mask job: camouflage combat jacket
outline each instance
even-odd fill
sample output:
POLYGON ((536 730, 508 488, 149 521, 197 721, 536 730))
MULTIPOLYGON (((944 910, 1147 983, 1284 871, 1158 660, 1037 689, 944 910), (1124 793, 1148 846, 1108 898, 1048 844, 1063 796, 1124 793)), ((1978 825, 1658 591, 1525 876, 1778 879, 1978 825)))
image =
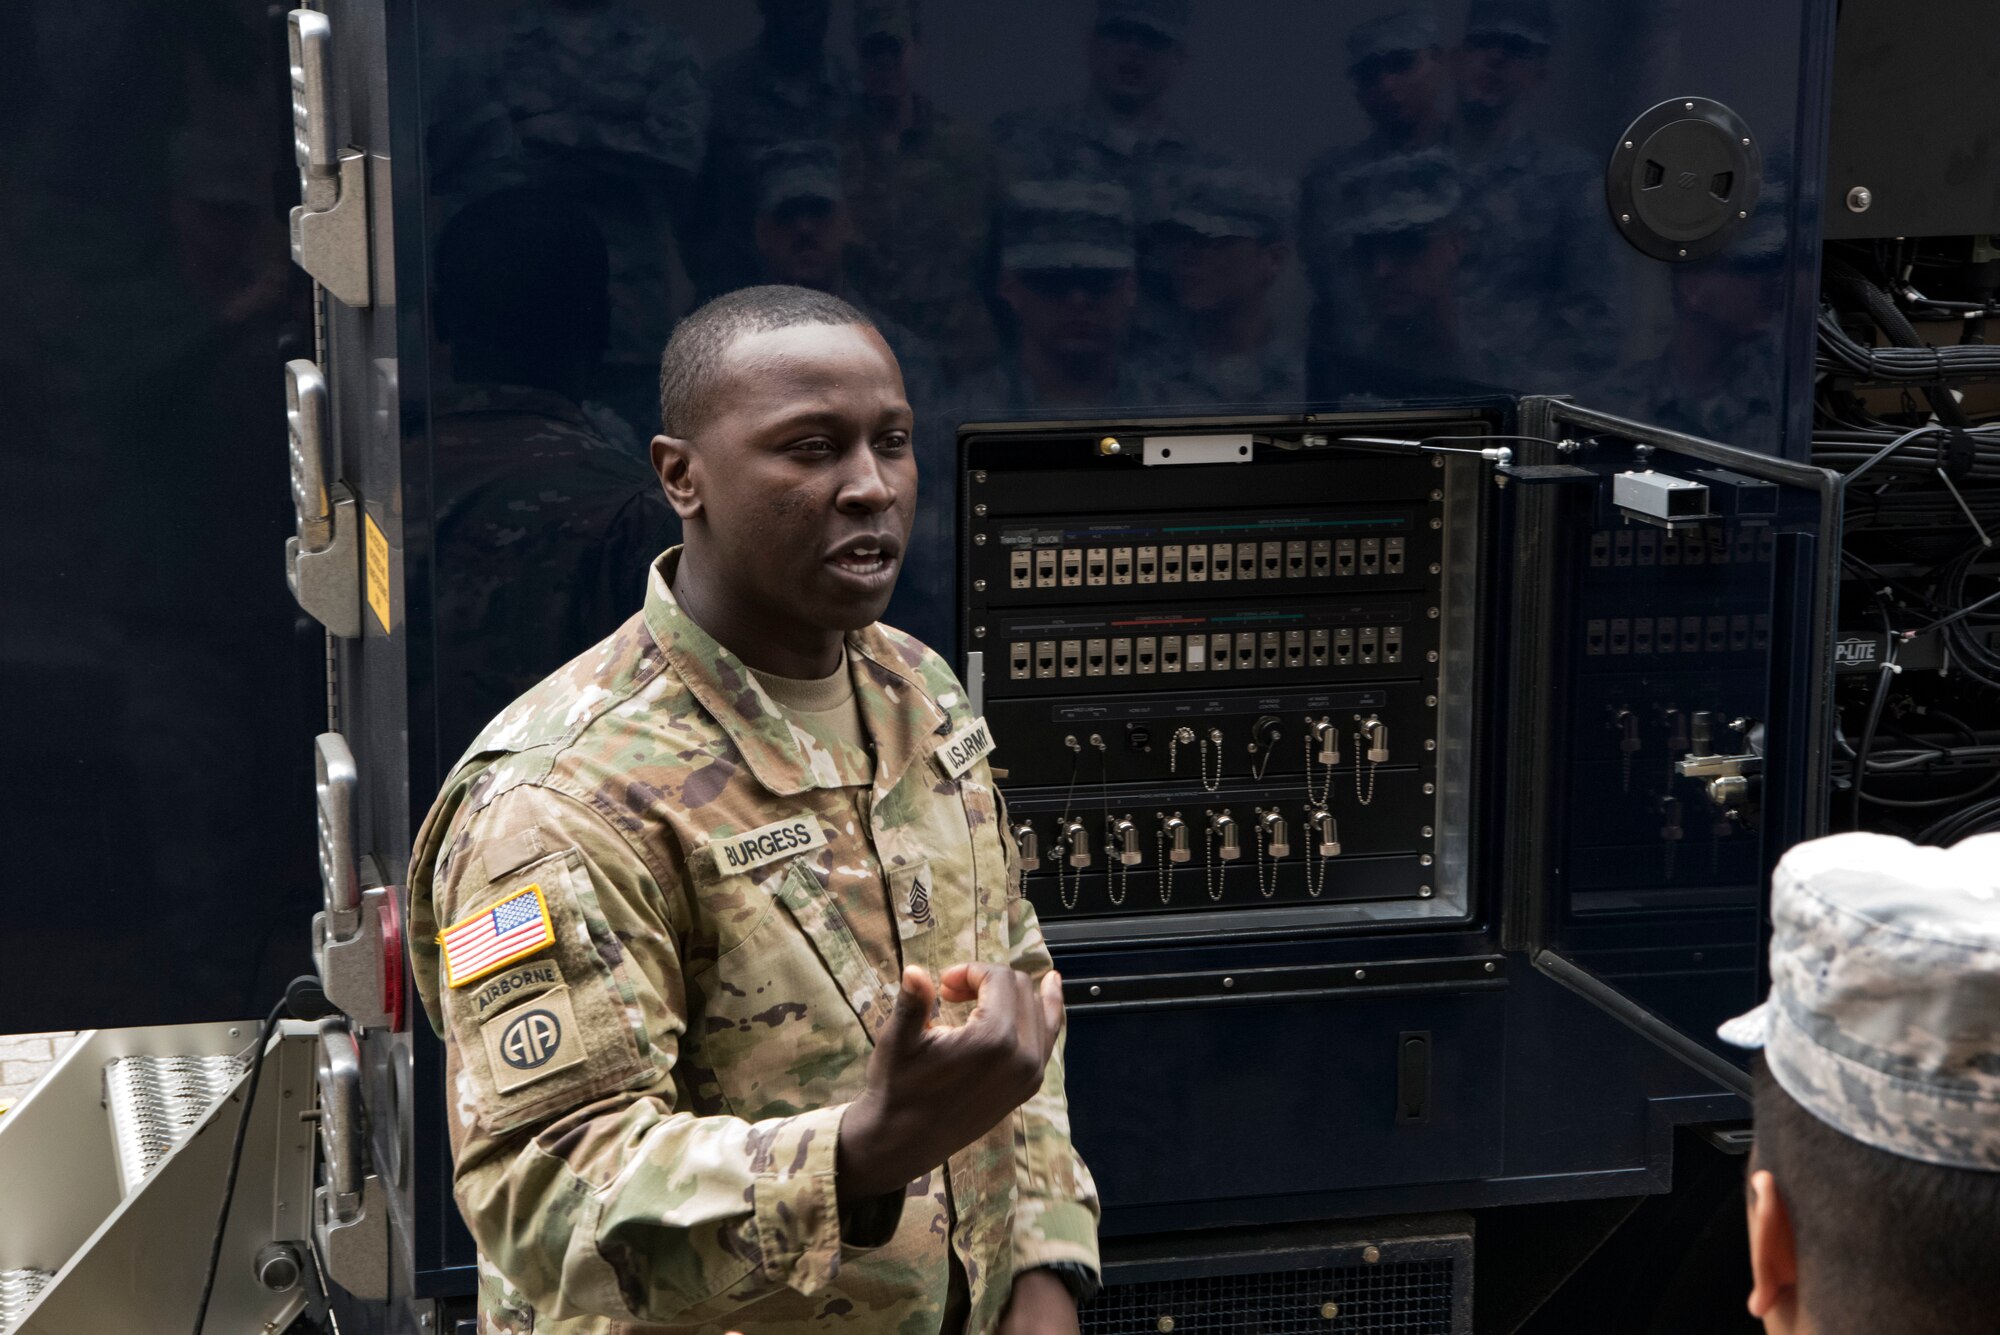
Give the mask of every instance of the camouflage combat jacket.
MULTIPOLYGON (((1060 1046, 1037 1097, 906 1191, 889 1239, 843 1240, 836 1204, 836 1139, 844 1107, 863 1091, 870 1050, 894 1004, 900 964, 868 958, 846 916, 869 906, 893 919, 903 961, 932 971, 975 958, 1039 974, 1051 965, 1032 907, 1015 893, 1012 839, 982 748, 981 728, 948 666, 919 642, 878 624, 848 637, 848 661, 876 763, 872 789, 838 789, 827 755, 792 726, 744 666, 683 614, 669 591, 677 550, 654 564, 643 612, 502 712, 454 770, 419 834, 410 872, 409 937, 417 986, 446 1047, 456 1198, 480 1251, 482 1332, 936 1331, 948 1296, 947 1236, 968 1274, 972 1333, 994 1328, 1019 1270, 1059 1262, 1097 1269, 1095 1187, 1070 1142, 1060 1046)), ((943 1022, 961 1022, 970 1004, 944 1006, 943 1022)))

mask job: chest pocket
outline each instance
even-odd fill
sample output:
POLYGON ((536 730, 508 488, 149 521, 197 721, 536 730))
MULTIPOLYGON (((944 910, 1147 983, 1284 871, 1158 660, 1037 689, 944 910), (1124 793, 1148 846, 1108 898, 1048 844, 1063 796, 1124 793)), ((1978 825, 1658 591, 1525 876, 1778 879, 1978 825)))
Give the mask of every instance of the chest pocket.
POLYGON ((801 856, 749 893, 771 896, 780 907, 764 914, 710 968, 690 981, 700 996, 701 1011, 693 1026, 694 1062, 723 1104, 737 1116, 754 1121, 845 1101, 862 1092, 871 1044, 859 1011, 892 1005, 894 992, 885 991, 830 897, 812 858, 801 856))
POLYGON ((578 852, 568 848, 503 874, 467 900, 457 925, 474 920, 491 905, 512 901, 531 889, 540 891, 552 941, 496 969, 445 990, 445 1008, 460 1064, 470 1077, 479 1119, 490 1134, 502 1134, 574 1107, 592 1097, 630 1087, 651 1075, 650 1042, 637 1023, 637 997, 625 952, 607 920, 595 888, 578 852))

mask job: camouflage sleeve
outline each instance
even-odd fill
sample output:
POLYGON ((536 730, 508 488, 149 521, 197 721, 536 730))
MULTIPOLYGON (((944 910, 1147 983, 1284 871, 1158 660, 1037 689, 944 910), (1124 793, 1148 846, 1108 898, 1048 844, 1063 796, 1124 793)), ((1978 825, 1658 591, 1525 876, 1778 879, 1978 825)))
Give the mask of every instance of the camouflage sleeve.
POLYGON ((831 1281, 843 1258, 837 1207, 834 1154, 844 1104, 754 1123, 688 1111, 676 1070, 689 1015, 681 949, 690 926, 675 867, 651 865, 595 811, 565 796, 524 786, 501 795, 443 842, 428 919, 440 924, 447 949, 428 960, 442 975, 426 995, 445 1034, 456 1196, 483 1257, 538 1313, 557 1319, 594 1314, 642 1324, 703 1323, 783 1286, 811 1295, 831 1281), (506 906, 544 907, 545 943, 522 954, 470 941, 463 966, 455 925, 483 931, 486 914, 516 942, 535 942, 537 928, 513 928, 506 906))
MULTIPOLYGON (((1072 1144, 1065 1088, 1066 1032, 1058 1041, 1039 1090, 1016 1114, 1015 1132, 1018 1173, 1014 1256, 1015 1274, 1040 1266, 1068 1263, 1084 1266, 1093 1277, 1101 1274, 1097 1238, 1099 1204, 1094 1181, 1072 1144)), ((1009 895, 1008 916, 1010 962, 1014 968, 1037 978, 1053 966, 1035 912, 1026 897, 1009 895)), ((1007 856, 1010 888, 1018 884, 1017 851, 1011 838, 1002 837, 1007 856)), ((1002 801, 999 826, 1002 832, 1010 828, 1002 801)))

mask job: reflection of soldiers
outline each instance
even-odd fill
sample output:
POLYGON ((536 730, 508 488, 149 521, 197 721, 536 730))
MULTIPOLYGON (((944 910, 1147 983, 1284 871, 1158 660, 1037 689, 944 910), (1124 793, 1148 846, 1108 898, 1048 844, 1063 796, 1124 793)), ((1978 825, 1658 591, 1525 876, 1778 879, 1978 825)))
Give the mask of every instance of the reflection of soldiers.
POLYGON ((1131 202, 1126 190, 1109 182, 1066 179, 1017 183, 1009 189, 1002 208, 999 294, 1015 326, 1016 344, 997 367, 967 383, 958 395, 968 409, 1096 408, 1154 402, 1156 397, 1125 361, 1137 291, 1131 202))
POLYGON ((438 642, 460 687, 439 702, 442 749, 455 754, 500 707, 628 616, 640 599, 647 562, 673 535, 672 519, 645 464, 600 436, 580 407, 581 386, 602 350, 606 332, 608 264, 605 245, 581 208, 549 193, 513 189, 471 204, 446 226, 437 249, 437 321, 456 387, 442 394, 434 425, 438 642))
POLYGON ((1335 196, 1337 182, 1347 172, 1365 163, 1434 146, 1443 136, 1449 116, 1449 75, 1434 14, 1424 8, 1399 10, 1358 25, 1347 37, 1348 72, 1357 100, 1371 122, 1371 132, 1361 142, 1321 154, 1308 168, 1301 185, 1300 245, 1322 317, 1340 313, 1352 344, 1366 342, 1368 314, 1360 305, 1335 196))
POLYGON ((1521 125, 1533 95, 1546 79, 1555 29, 1548 0, 1475 0, 1468 14, 1466 37, 1452 60, 1459 102, 1448 140, 1465 173, 1469 238, 1466 299, 1467 329, 1513 386, 1526 391, 1572 391, 1578 379, 1606 369, 1616 357, 1617 330, 1606 297, 1611 282, 1600 164, 1577 148, 1552 143, 1521 125))
POLYGON ((1463 185, 1456 165, 1446 152, 1435 148, 1360 165, 1343 174, 1329 191, 1352 262, 1356 292, 1372 323, 1365 346, 1340 336, 1332 318, 1316 315, 1315 329, 1335 336, 1316 339, 1311 354, 1312 393, 1315 398, 1359 395, 1386 398, 1462 390, 1479 368, 1463 337, 1460 312, 1462 264, 1466 246, 1463 185))
POLYGON ((995 332, 975 279, 987 254, 991 153, 982 136, 954 123, 914 89, 922 33, 915 0, 860 0, 856 7, 855 40, 860 62, 861 97, 837 136, 843 187, 854 226, 848 249, 848 272, 859 294, 936 346, 954 378, 991 363, 998 347, 995 332))
POLYGON ((853 85, 851 73, 837 64, 825 46, 831 0, 758 0, 764 26, 754 44, 717 62, 709 75, 714 114, 708 148, 708 172, 703 193, 707 227, 702 274, 705 290, 717 291, 751 281, 756 266, 750 237, 758 155, 776 143, 827 138, 850 108, 853 85))
POLYGON ((1292 210, 1290 197, 1274 183, 1245 172, 1218 169, 1196 173, 1161 233, 1172 293, 1182 324, 1170 353, 1160 397, 1167 403, 1265 402, 1298 400, 1303 392, 1303 351, 1296 340, 1277 328, 1269 307, 1270 292, 1291 257, 1287 231, 1292 210))
MULTIPOLYGON (((1097 0, 1097 17, 1086 47, 1089 89, 1082 103, 1010 113, 992 127, 1006 173, 1014 180, 1080 176, 1119 182, 1130 194, 1142 241, 1152 225, 1162 220, 1179 194, 1181 178, 1192 166, 1222 162, 1221 154, 1200 148, 1191 134, 1167 115, 1166 100, 1186 65, 1185 37, 1189 0, 1097 0)), ((1139 257, 1150 331, 1165 302, 1165 272, 1162 258, 1144 250, 1139 257)))
POLYGON ((586 209, 610 250, 612 308, 606 356, 613 362, 650 367, 669 330, 676 238, 700 164, 710 111, 692 46, 647 5, 630 0, 566 0, 547 5, 510 4, 495 29, 443 33, 436 40, 453 53, 452 76, 435 100, 425 143, 441 215, 496 190, 524 184, 560 192, 586 209))
MULTIPOLYGON (((833 146, 821 140, 772 145, 759 156, 756 215, 753 232, 761 282, 802 286, 850 298, 846 261, 852 230, 833 146)), ((864 304, 862 308, 902 364, 907 391, 921 412, 930 410, 942 375, 934 354, 918 335, 864 304)))
POLYGON ((1671 281, 1675 319, 1668 345, 1659 356, 1626 366, 1604 387, 1603 395, 1613 412, 1728 443, 1761 443, 1775 440, 1782 427, 1778 346, 1769 334, 1783 311, 1786 228, 1784 191, 1767 187, 1755 217, 1721 252, 1710 259, 1672 266, 1671 281), (1744 442, 1745 434, 1757 436, 1757 442, 1744 442))

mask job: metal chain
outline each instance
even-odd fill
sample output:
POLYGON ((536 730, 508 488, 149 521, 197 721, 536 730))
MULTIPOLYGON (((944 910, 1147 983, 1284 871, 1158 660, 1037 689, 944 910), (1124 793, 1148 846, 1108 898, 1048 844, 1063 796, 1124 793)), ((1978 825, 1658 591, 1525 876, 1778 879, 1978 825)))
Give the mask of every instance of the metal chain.
POLYGON ((1068 844, 1066 838, 1059 837, 1054 843, 1053 847, 1057 860, 1056 866, 1059 895, 1065 911, 1074 911, 1079 901, 1083 880, 1083 871, 1079 867, 1071 877, 1068 871, 1068 844))
POLYGON ((1364 806, 1370 805, 1374 797, 1377 762, 1366 760, 1368 775, 1365 794, 1362 785, 1362 764, 1366 753, 1364 732, 1358 730, 1355 735, 1355 750, 1356 764, 1354 770, 1355 789, 1357 801, 1364 806))
POLYGON ((1210 899, 1217 902, 1221 900, 1224 887, 1222 875, 1218 875, 1214 853, 1215 830, 1212 821, 1207 828, 1205 840, 1204 873, 1205 886, 1210 899))
POLYGON ((1201 740, 1199 755, 1201 778, 1204 789, 1211 793, 1218 791, 1223 775, 1223 750, 1219 730, 1211 729, 1209 735, 1201 740), (1214 778, 1209 778, 1209 758, 1213 742, 1214 768, 1214 778))
POLYGON ((1114 853, 1112 845, 1112 819, 1107 809, 1105 816, 1104 848, 1107 865, 1107 893, 1113 906, 1122 906, 1129 890, 1130 868, 1124 861, 1121 849, 1114 853))
POLYGON ((1266 899, 1272 898, 1277 888, 1277 874, 1274 861, 1272 862, 1268 885, 1266 874, 1266 847, 1268 838, 1266 828, 1262 820, 1262 808, 1257 813, 1260 818, 1257 823, 1256 838, 1256 855, 1257 883, 1260 896, 1266 899))
POLYGON ((1160 901, 1163 905, 1171 903, 1173 891, 1172 877, 1174 868, 1167 855, 1167 836, 1163 819, 1156 834, 1156 852, 1159 869, 1159 889, 1160 901))
POLYGON ((1180 745, 1193 743, 1196 735, 1190 727, 1180 726, 1171 736, 1169 746, 1169 775, 1177 773, 1177 752, 1180 745))

